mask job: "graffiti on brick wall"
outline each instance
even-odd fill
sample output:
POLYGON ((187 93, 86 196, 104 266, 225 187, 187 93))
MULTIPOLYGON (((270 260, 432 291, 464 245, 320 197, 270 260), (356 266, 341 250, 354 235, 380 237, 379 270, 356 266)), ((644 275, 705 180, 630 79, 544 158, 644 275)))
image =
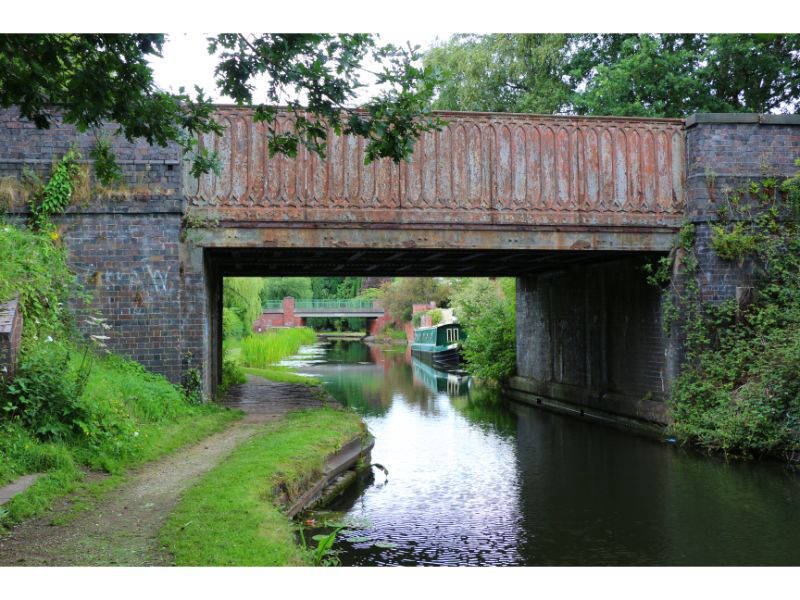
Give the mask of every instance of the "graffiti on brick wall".
POLYGON ((167 265, 165 269, 157 269, 148 264, 142 267, 135 267, 128 271, 110 271, 99 273, 100 280, 104 286, 118 286, 130 289, 146 290, 159 295, 167 295, 172 293, 172 283, 170 280, 170 275, 171 265, 167 265))

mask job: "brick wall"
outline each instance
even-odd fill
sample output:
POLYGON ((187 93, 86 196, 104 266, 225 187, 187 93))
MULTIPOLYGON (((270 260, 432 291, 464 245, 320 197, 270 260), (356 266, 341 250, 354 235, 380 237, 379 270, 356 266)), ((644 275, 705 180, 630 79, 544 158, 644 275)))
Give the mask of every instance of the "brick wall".
POLYGON ((383 316, 371 319, 367 319, 367 323, 368 335, 373 336, 378 335, 383 328, 387 325, 391 324, 395 320, 392 316, 387 313, 386 312, 383 316))
MULTIPOLYGON (((180 255, 182 205, 180 155, 176 145, 167 148, 151 147, 142 140, 128 142, 124 138, 112 137, 111 143, 129 188, 154 191, 113 198, 92 198, 83 205, 71 206, 54 221, 68 250, 68 260, 84 287, 93 297, 92 308, 98 308, 112 326, 109 344, 112 349, 139 362, 176 382, 180 380, 182 367, 181 355, 187 349, 192 349, 201 358, 205 310, 189 314, 205 303, 205 287, 202 271, 185 274, 180 255), (187 303, 185 296, 187 289, 194 297, 187 303), (194 330, 189 339, 184 335, 188 330, 194 330)), ((31 123, 21 119, 15 109, 0 110, 0 176, 19 176, 26 167, 46 176, 53 161, 58 160, 72 147, 77 147, 86 163, 95 139, 91 133, 80 133, 56 118, 49 130, 39 130, 31 123)), ((12 207, 12 221, 22 223, 28 215, 26 206, 12 207)), ((87 307, 78 305, 79 322, 87 307)), ((113 130, 109 127, 104 130, 109 136, 113 130)))
POLYGON ((696 227, 696 252, 698 259, 698 281, 703 301, 720 302, 735 297, 736 287, 752 285, 753 265, 746 261, 743 265, 720 259, 711 247, 711 224, 717 221, 717 211, 724 203, 725 191, 738 189, 753 180, 760 180, 767 176, 791 176, 798 170, 793 161, 800 156, 800 115, 718 114, 691 116, 687 121, 687 193, 686 216, 696 227))
POLYGON ((252 330, 255 333, 263 332, 272 327, 284 327, 284 314, 281 312, 265 312, 253 323, 252 330))
POLYGON ((628 416, 663 422, 666 414, 663 403, 667 387, 664 370, 666 339, 660 325, 661 296, 659 290, 647 284, 642 270, 643 258, 633 257, 595 265, 581 266, 517 280, 517 374, 538 386, 538 393, 561 400, 587 405, 628 416))

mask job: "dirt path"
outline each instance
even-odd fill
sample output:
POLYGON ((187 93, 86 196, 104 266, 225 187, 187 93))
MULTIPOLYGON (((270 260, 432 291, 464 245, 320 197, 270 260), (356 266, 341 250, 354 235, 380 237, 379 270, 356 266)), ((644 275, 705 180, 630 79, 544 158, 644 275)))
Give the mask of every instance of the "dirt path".
POLYGON ((234 390, 225 405, 245 410, 246 416, 226 430, 211 436, 193 446, 182 449, 158 461, 145 465, 131 474, 130 480, 94 509, 82 513, 72 522, 63 526, 52 526, 53 511, 19 525, 7 535, 0 536, 0 565, 115 565, 138 566, 172 564, 171 556, 159 543, 158 534, 168 515, 185 491, 201 476, 221 461, 235 448, 259 430, 261 424, 277 419, 289 411, 323 404, 316 389, 305 386, 270 382, 250 375, 247 383, 234 390))

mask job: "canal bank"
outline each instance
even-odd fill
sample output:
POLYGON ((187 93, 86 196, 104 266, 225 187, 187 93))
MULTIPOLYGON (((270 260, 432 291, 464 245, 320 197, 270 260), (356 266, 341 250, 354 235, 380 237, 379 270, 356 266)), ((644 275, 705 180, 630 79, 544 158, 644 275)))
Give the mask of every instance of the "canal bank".
POLYGON ((225 430, 134 471, 122 485, 98 499, 86 510, 77 510, 83 499, 70 497, 39 518, 26 521, 0 537, 0 565, 120 566, 215 565, 253 565, 314 564, 313 553, 298 546, 294 538, 295 527, 286 515, 292 506, 279 506, 283 497, 302 508, 327 492, 317 484, 333 482, 363 456, 361 440, 366 435, 357 414, 327 405, 319 387, 276 383, 251 377, 229 404, 233 414, 246 414, 225 430))
POLYGON ((301 371, 318 378, 337 401, 358 411, 377 440, 371 458, 388 468, 389 478, 377 473, 329 505, 321 517, 331 522, 356 524, 338 535, 339 557, 344 565, 793 565, 800 563, 800 477, 794 472, 772 464, 729 463, 650 438, 517 403, 510 404, 472 383, 449 381, 447 374, 433 373, 400 354, 378 352, 362 343, 329 344, 301 371))

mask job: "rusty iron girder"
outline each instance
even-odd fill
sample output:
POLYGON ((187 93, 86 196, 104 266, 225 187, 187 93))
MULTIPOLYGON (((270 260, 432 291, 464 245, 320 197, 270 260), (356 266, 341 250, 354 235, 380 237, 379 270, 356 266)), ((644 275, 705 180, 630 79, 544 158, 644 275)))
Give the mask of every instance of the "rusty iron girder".
MULTIPOLYGON (((194 179, 186 171, 184 189, 187 204, 228 223, 348 224, 538 226, 596 226, 677 227, 682 219, 685 196, 684 122, 675 119, 605 118, 489 113, 437 113, 449 123, 440 131, 423 134, 416 144, 411 162, 396 164, 387 159, 364 165, 364 139, 352 136, 337 136, 330 130, 325 160, 301 147, 295 158, 268 155, 266 125, 252 121, 252 110, 236 107, 220 107, 216 118, 227 127, 223 136, 207 135, 200 138, 200 146, 219 152, 223 165, 222 173, 194 179)), ((278 130, 292 127, 289 114, 279 115, 278 130)))

